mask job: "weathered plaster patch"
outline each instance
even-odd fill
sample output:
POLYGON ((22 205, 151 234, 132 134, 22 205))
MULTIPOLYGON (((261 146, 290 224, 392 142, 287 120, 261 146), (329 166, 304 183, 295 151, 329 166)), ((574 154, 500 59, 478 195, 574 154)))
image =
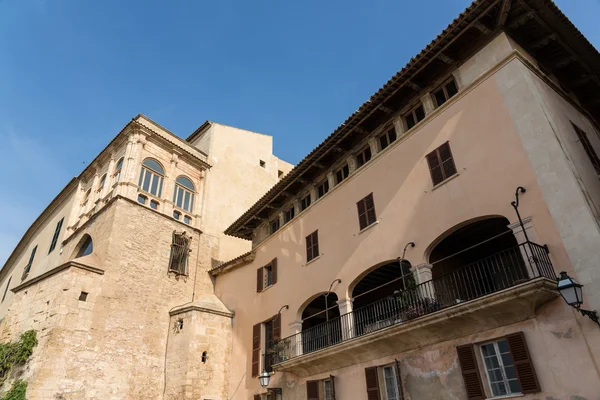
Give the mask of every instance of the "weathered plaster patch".
POLYGON ((556 338, 560 339, 562 338, 571 339, 573 336, 572 328, 569 328, 567 332, 565 333, 561 332, 557 332, 551 331, 551 332, 556 338))

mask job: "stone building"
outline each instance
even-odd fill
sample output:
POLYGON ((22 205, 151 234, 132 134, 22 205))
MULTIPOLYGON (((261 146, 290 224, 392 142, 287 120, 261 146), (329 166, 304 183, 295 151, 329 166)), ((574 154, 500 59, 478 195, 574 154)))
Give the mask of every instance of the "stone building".
POLYGON ((146 117, 139 115, 126 125, 77 178, 68 184, 33 223, 15 249, 0 272, 3 298, 0 307, 2 342, 14 339, 25 330, 36 329, 40 341, 23 377, 29 382, 27 399, 122 399, 191 398, 226 399, 232 314, 214 295, 213 284, 207 271, 219 263, 249 250, 249 241, 223 235, 222 230, 289 171, 292 166, 272 155, 272 137, 210 122, 206 122, 184 141, 146 117))
POLYGON ((296 400, 364 399, 373 400, 449 400, 510 398, 566 400, 600 399, 600 326, 567 305, 556 290, 556 275, 563 270, 584 284, 584 309, 600 308, 600 181, 600 55, 550 0, 477 0, 448 27, 224 232, 253 242, 252 251, 212 269, 216 295, 234 315, 232 329, 232 355, 229 372, 229 399, 296 400), (258 377, 264 373, 271 378, 266 389, 260 386, 258 377))

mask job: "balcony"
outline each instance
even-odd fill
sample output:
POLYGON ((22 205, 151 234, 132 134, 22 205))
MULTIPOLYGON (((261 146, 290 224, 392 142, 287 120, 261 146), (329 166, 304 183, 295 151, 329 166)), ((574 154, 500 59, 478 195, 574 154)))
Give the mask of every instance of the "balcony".
POLYGON ((540 306, 558 296, 555 290, 556 276, 546 248, 531 242, 526 242, 461 267, 453 271, 386 297, 276 342, 267 353, 274 370, 294 372, 302 377, 447 340, 453 338, 532 318, 540 306))

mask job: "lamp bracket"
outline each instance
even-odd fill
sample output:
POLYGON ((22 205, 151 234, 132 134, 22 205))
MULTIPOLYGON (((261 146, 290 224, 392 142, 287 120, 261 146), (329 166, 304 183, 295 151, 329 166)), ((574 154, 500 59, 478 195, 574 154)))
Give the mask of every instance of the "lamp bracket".
POLYGON ((586 316, 588 317, 599 326, 600 326, 600 320, 597 312, 595 311, 587 310, 579 308, 576 309, 584 316, 586 316))

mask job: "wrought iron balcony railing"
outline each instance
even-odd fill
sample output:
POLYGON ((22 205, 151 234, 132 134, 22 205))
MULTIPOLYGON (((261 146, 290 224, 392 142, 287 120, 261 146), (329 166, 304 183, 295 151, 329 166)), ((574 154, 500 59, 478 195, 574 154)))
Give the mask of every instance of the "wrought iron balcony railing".
POLYGON ((382 299, 278 341, 270 345, 265 358, 270 366, 318 350, 398 324, 402 324, 425 315, 491 294, 540 277, 556 280, 556 275, 548 254, 547 248, 531 242, 527 242, 462 267, 451 272, 407 289, 396 295, 382 299))

